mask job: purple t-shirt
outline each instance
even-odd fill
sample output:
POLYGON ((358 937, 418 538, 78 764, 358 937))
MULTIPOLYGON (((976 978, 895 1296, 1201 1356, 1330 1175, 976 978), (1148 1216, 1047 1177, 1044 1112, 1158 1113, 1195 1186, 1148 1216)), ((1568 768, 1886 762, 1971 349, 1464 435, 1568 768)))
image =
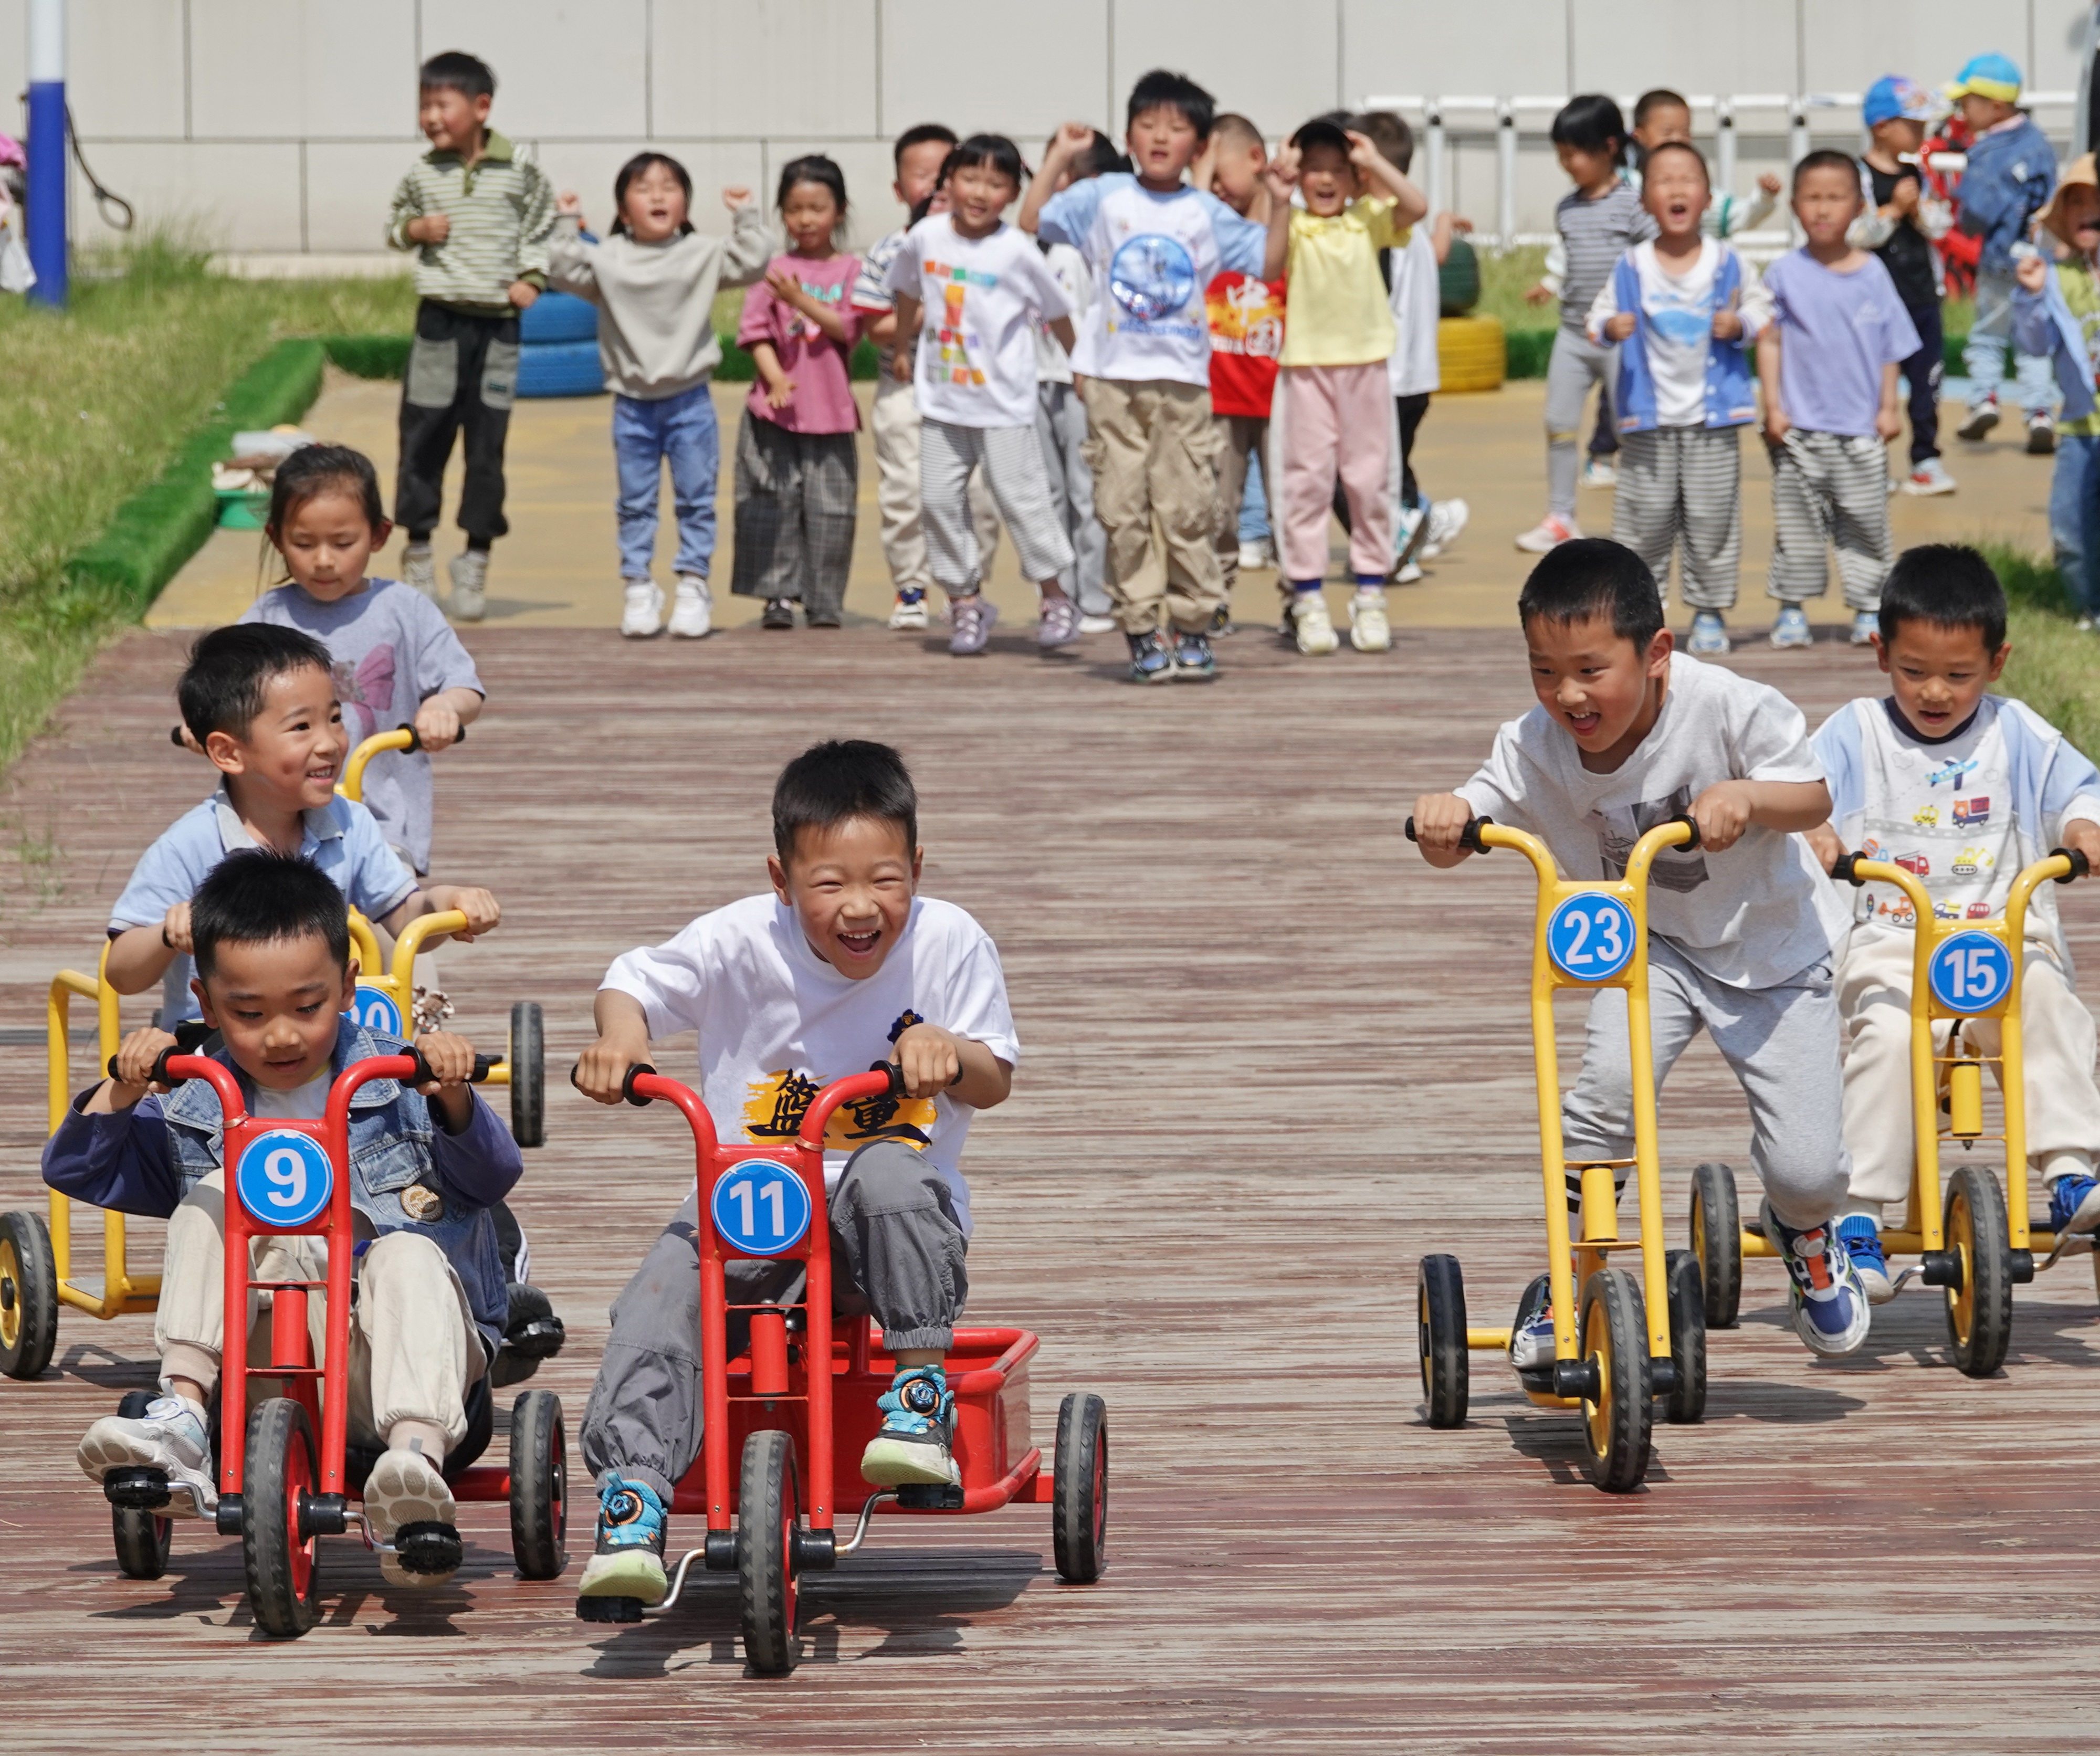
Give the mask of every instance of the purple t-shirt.
POLYGON ((816 434, 853 433, 858 429, 858 412, 851 391, 848 360, 859 321, 849 295, 861 268, 858 258, 842 253, 820 263, 790 254, 775 257, 768 267, 794 279, 806 293, 835 312, 845 324, 848 344, 842 349, 795 308, 781 301, 762 280, 748 292, 737 337, 739 345, 748 349, 758 340, 772 342, 784 371, 795 386, 792 399, 783 408, 772 408, 763 378, 755 379, 746 412, 794 431, 816 434))
POLYGON ((1921 340, 1882 263, 1869 254, 1860 267, 1842 274, 1818 263, 1802 249, 1776 260, 1764 270, 1762 285, 1771 296, 1781 330, 1780 391, 1790 425, 1802 430, 1844 435, 1873 435, 1881 401, 1883 368, 1917 352, 1921 340))

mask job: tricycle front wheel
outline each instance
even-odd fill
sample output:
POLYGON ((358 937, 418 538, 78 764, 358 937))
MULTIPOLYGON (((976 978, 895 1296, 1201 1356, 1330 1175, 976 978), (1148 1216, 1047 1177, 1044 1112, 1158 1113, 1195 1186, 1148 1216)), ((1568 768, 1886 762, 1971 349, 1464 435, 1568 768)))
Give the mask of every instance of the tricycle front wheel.
POLYGON ((1056 1569, 1061 1578, 1078 1584, 1097 1581, 1105 1566, 1108 1449, 1105 1403, 1097 1395, 1075 1392, 1066 1396, 1061 1405, 1055 1449, 1053 1480, 1053 1549, 1056 1569))
POLYGON ((742 1462, 736 1553, 739 1579, 742 1632, 747 1661, 754 1672, 783 1675, 792 1670, 801 1657, 801 1640, 796 1627, 798 1591, 796 1576, 797 1538, 801 1525, 798 1482, 792 1436, 776 1428, 752 1432, 747 1439, 742 1462))

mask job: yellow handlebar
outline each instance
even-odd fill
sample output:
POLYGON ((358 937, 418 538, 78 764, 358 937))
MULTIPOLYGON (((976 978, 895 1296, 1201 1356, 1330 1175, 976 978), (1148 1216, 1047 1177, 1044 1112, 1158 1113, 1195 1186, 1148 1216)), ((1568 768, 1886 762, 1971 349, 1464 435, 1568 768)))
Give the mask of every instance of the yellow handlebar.
MULTIPOLYGON (((1524 853, 1532 863, 1542 885, 1556 882, 1559 876, 1551 854, 1542 840, 1529 833, 1482 819, 1476 819, 1471 840, 1483 851, 1495 848, 1508 848, 1524 853)), ((1647 831, 1637 841, 1627 863, 1626 881, 1638 887, 1645 884, 1653 860, 1665 848, 1697 845, 1697 827, 1689 818, 1678 818, 1647 831)))
POLYGON ((344 765, 338 791, 352 802, 361 802, 362 783, 366 767, 376 756, 395 751, 412 752, 421 748, 421 740, 413 726, 404 725, 391 731, 377 733, 363 740, 351 754, 344 765))

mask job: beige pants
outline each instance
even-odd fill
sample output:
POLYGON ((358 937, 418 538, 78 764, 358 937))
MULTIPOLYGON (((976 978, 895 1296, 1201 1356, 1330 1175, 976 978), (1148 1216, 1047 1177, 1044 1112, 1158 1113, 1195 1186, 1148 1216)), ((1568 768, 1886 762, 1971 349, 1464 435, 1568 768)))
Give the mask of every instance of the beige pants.
MULTIPOLYGON (((1912 1187, 1914 1132, 1910 1065, 1910 1002, 1914 946, 1909 933, 1855 930, 1838 968, 1838 991, 1844 1041, 1843 1129, 1854 1167, 1849 1193, 1856 1200, 1886 1203, 1905 1201, 1912 1187)), ((2095 1023, 2049 951, 2030 939, 2024 956, 2021 1008, 2027 1132, 2030 1161, 2046 1180, 2074 1168, 2090 1173, 2091 1155, 2100 1145, 2100 1092, 2094 1081, 2095 1023)), ((1965 1026, 1965 1038, 1988 1057, 2000 1052, 2001 1035, 1995 1021, 1975 1021, 1965 1026)), ((1936 1043, 1945 1045, 1947 1026, 1936 1031, 1936 1043)))
MULTIPOLYGON (((877 467, 877 497, 882 546, 896 591, 930 591, 934 585, 921 510, 920 417, 911 385, 884 377, 876 390, 870 422, 877 467)), ((972 471, 968 485, 971 518, 980 558, 980 578, 989 579, 1000 529, 996 506, 981 466, 972 471)))
MULTIPOLYGON (((486 1370, 486 1356, 464 1287, 437 1243, 420 1234, 395 1232, 370 1243, 360 1260, 347 1364, 349 1434, 354 1443, 384 1445, 442 1435, 443 1450, 455 1448, 465 1435, 465 1394, 486 1370)), ((154 1335, 165 1376, 192 1379, 209 1392, 218 1378, 224 1341, 224 1173, 215 1170, 198 1183, 169 1220, 154 1335)), ((271 1237, 254 1241, 254 1279, 322 1281, 327 1274, 327 1244, 316 1236, 271 1237)), ((270 1322, 261 1294, 250 1292, 248 1355, 251 1366, 270 1363, 270 1322)), ((325 1345, 325 1295, 318 1287, 309 1295, 309 1326, 317 1361, 325 1345)), ((271 1380, 254 1380, 262 1395, 271 1395, 271 1380)))
POLYGON ((1220 443, 1207 388, 1166 381, 1128 382, 1088 377, 1082 387, 1090 426, 1087 456, 1096 483, 1096 513, 1107 534, 1106 583, 1119 625, 1129 635, 1157 629, 1162 601, 1172 626, 1185 632, 1203 632, 1224 598, 1224 576, 1215 545, 1219 516, 1217 468, 1220 443), (1163 554, 1164 568, 1149 566, 1156 525, 1163 554))

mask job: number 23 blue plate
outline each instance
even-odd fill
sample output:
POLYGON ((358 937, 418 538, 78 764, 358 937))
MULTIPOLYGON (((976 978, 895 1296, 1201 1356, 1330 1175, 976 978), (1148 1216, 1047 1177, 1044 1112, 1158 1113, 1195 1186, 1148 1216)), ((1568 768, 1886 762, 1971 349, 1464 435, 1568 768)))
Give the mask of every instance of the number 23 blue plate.
POLYGON ((1629 907, 1618 898, 1599 892, 1568 896, 1555 907, 1547 924, 1547 950, 1555 965, 1569 979, 1582 982, 1603 982, 1621 973, 1632 958, 1635 948, 1634 918, 1629 907))

